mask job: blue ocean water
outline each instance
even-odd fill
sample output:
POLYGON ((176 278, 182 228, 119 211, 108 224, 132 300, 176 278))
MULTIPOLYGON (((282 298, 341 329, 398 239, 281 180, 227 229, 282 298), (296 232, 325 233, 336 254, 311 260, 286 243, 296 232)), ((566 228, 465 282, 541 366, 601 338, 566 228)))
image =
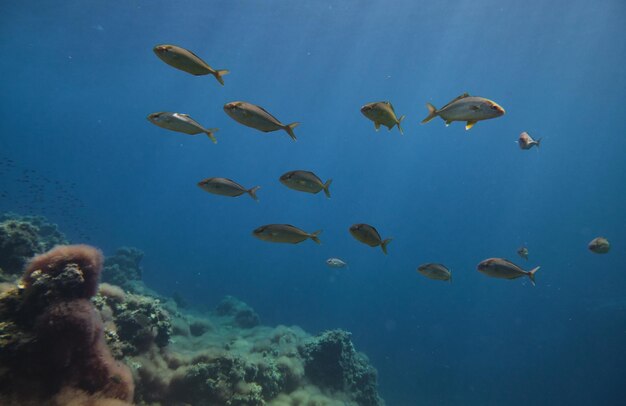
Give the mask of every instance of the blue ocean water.
POLYGON ((45 215, 76 241, 92 243, 109 253, 126 244, 143 250, 146 283, 167 295, 177 291, 196 306, 212 307, 225 295, 234 295, 253 306, 265 324, 298 325, 311 332, 340 327, 352 332, 356 347, 367 354, 379 373, 380 393, 389 405, 624 405, 626 317, 626 133, 624 97, 626 86, 626 4, 621 1, 451 1, 431 2, 393 1, 136 1, 93 1, 9 2, 0 6, 1 91, 0 158, 13 160, 15 168, 3 174, 0 210, 45 215), (448 127, 438 118, 423 126, 427 101, 439 107, 465 91, 498 101, 507 111, 504 117, 479 123, 469 132, 458 122, 448 127), (300 121, 295 144, 283 131, 264 134, 236 123, 221 110, 225 103, 242 99, 265 107, 284 122, 300 121), (195 77, 167 66, 152 53, 153 45, 172 43, 193 50, 215 68, 230 69, 223 88, 211 77, 195 77), (191 137, 154 127, 145 117, 155 111, 186 112, 207 127, 219 127, 217 146, 203 136, 191 137), (252 229, 267 223, 290 223, 309 231, 321 229, 322 246, 306 241, 298 245, 269 244, 251 237, 252 229), (506 257, 527 267, 541 266, 534 289, 527 280, 492 280, 476 271, 476 264, 487 257, 506 257), (277 181, 281 173, 296 169, 312 170, 324 180, 332 177, 331 198, 291 191, 277 181), (364 103, 390 99, 399 115, 406 114, 403 137, 395 129, 378 131, 358 110, 364 103), (248 187, 260 185, 258 204, 246 196, 233 199, 207 194, 195 186, 202 178, 229 177, 248 187), (352 239, 347 227, 358 222, 373 224, 384 237, 394 237, 387 256, 352 239), (431 281, 416 273, 418 264, 441 261, 452 270, 453 284, 431 281), (522 152, 514 142, 522 130, 543 141, 540 148, 522 152), (593 255, 586 244, 601 234, 614 246, 608 255, 593 255), (333 255, 348 261, 349 269, 331 270, 323 262, 333 255), (531 251, 528 263, 516 257, 515 250, 525 243, 531 251), (45 189, 30 190, 28 179, 44 179, 45 189))

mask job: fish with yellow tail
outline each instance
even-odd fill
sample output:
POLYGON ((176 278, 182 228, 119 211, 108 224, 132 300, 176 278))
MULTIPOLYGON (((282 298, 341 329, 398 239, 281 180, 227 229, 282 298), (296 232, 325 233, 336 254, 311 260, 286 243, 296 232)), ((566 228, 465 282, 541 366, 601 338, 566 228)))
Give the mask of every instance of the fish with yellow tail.
POLYGON ((290 171, 284 174, 279 178, 280 182, 291 189, 309 193, 316 194, 323 190, 327 198, 331 197, 329 188, 332 181, 332 179, 327 180, 325 183, 316 175, 313 172, 300 170, 296 170, 294 171, 290 171))
POLYGON ((588 249, 592 252, 596 253, 597 254, 605 254, 609 252, 610 250, 610 244, 608 240, 606 238, 602 237, 597 237, 592 240, 588 245, 588 249))
POLYGON ((321 232, 321 230, 312 233, 308 233, 294 226, 285 224, 270 224, 259 227, 253 231, 252 235, 263 241, 278 243, 287 243, 296 244, 309 239, 313 240, 315 243, 320 244, 321 242, 318 237, 321 232))
POLYGON ((201 181, 197 184, 202 190, 214 194, 231 197, 237 197, 245 193, 251 196, 255 201, 259 201, 256 192, 261 187, 257 186, 247 189, 233 180, 225 178, 215 177, 208 178, 201 181))
POLYGON ((369 103, 361 107, 362 114, 369 119, 374 122, 376 131, 378 131, 381 125, 383 125, 387 127, 389 131, 395 126, 397 126, 401 136, 403 133, 400 123, 405 119, 404 115, 399 118, 397 118, 393 105, 388 101, 377 102, 369 103))
POLYGON ((372 247, 380 246, 384 254, 387 254, 387 245, 393 240, 390 238, 383 240, 377 230, 372 226, 367 224, 359 223, 351 226, 349 230, 351 235, 360 242, 372 247))
POLYGON ((174 45, 162 44, 164 45, 158 45, 153 48, 154 53, 164 62, 173 67, 191 74, 198 76, 210 74, 214 76, 221 85, 225 85, 222 76, 227 74, 230 72, 224 69, 218 70, 214 69, 191 51, 174 45))
POLYGON ((515 279, 521 277, 527 276, 530 280, 533 286, 535 286, 535 273, 541 268, 538 266, 529 271, 522 270, 522 268, 507 260, 502 258, 489 258, 479 263, 477 267, 478 271, 488 276, 496 278, 507 279, 515 279))
POLYGON ((430 279, 436 280, 447 281, 452 282, 451 271, 445 266, 441 264, 435 263, 427 263, 419 266, 417 270, 419 273, 425 276, 430 279))
POLYGON ((188 115, 174 112, 156 112, 148 115, 147 119, 154 124, 162 128, 191 135, 196 135, 201 133, 205 133, 213 143, 217 144, 217 140, 213 134, 219 129, 213 128, 206 129, 188 115))
POLYGON ((466 92, 451 101, 440 109, 438 109, 430 103, 425 104, 429 111, 428 116, 420 123, 424 124, 430 121, 437 116, 441 117, 445 122, 448 125, 455 121, 466 121, 465 129, 469 130, 479 121, 491 119, 499 117, 505 114, 505 110, 499 105, 493 101, 482 97, 471 96, 466 92))
POLYGON ((293 140, 297 141, 293 129, 300 124, 297 122, 285 125, 262 107, 243 101, 236 101, 224 104, 224 111, 233 119, 243 125, 265 132, 271 132, 283 129, 293 140))

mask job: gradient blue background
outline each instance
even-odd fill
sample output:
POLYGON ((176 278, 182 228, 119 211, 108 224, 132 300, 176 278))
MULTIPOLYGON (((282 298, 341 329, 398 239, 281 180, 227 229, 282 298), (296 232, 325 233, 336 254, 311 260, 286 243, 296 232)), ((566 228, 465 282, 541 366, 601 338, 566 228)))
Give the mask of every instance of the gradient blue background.
POLYGON ((255 307, 265 324, 296 324, 314 333, 329 328, 346 328, 379 371, 380 392, 389 405, 623 405, 626 370, 626 108, 626 4, 622 1, 354 1, 26 1, 0 5, 0 156, 17 164, 2 173, 1 188, 10 193, 0 201, 0 209, 49 216, 75 241, 87 241, 109 252, 128 244, 144 250, 145 282, 163 293, 179 292, 197 306, 213 307, 224 294, 235 295, 255 307), (508 111, 503 118, 479 123, 468 133, 459 122, 447 128, 439 118, 420 126, 428 101, 439 107, 464 91, 494 99, 508 111), (265 134, 237 124, 222 111, 223 103, 241 99, 263 106, 285 122, 300 121, 295 144, 282 132, 265 134), (231 69, 222 88, 213 77, 194 77, 165 65, 152 52, 153 45, 170 42, 192 50, 214 67, 231 69), (525 280, 492 280, 477 272, 476 263, 490 256, 518 259, 514 251, 526 242, 531 254, 526 267, 541 265, 535 289, 525 280), (157 128, 145 119, 154 111, 186 112, 207 127, 219 127, 218 143, 157 128), (276 245, 253 239, 251 230, 266 223, 291 223, 309 231, 323 229, 322 244, 276 245), (333 178, 332 199, 291 191, 278 182, 279 175, 294 168, 312 170, 324 180, 333 178), (405 135, 375 129, 359 112, 361 104, 390 99, 398 114, 406 114, 405 135), (249 187, 260 184, 259 204, 246 196, 234 199, 210 195, 197 188, 196 181, 213 176, 229 177, 249 187), (354 241, 347 230, 353 222, 371 223, 386 237, 393 237, 388 256, 354 241), (427 280, 414 271, 423 262, 442 262, 453 270, 453 284, 427 280), (587 252, 586 243, 601 234, 614 244, 611 253, 602 257, 587 252), (540 150, 521 151, 514 142, 522 130, 544 139, 540 150), (350 263, 349 270, 328 270, 323 261, 330 256, 339 256, 350 263), (39 198, 33 202, 28 183, 39 183, 39 198))

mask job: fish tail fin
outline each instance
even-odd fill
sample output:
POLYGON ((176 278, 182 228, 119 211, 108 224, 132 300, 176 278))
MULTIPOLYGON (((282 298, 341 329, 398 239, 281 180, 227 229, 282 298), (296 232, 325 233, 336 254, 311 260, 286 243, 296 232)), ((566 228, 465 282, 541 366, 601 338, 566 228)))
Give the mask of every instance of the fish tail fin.
POLYGON ((329 189, 330 186, 332 182, 332 179, 330 179, 324 184, 323 189, 323 190, 327 198, 330 198, 331 196, 329 189))
POLYGON ((426 103, 426 107, 428 108, 429 112, 428 116, 420 122, 422 123, 420 124, 424 124, 430 121, 438 115, 436 107, 431 104, 432 103, 426 103))
POLYGON ((542 138, 538 138, 536 141, 536 145, 538 149, 540 146, 540 145, 542 138))
POLYGON ((217 140, 213 134, 219 130, 218 128, 209 128, 211 129, 206 129, 205 133, 214 144, 217 144, 217 140))
POLYGON ((252 188, 248 190, 247 189, 247 193, 256 201, 258 201, 258 197, 257 197, 256 193, 260 188, 260 186, 256 186, 252 188))
POLYGON ((530 271, 529 271, 528 275, 533 286, 535 286, 535 274, 540 268, 540 266, 538 266, 530 271))
POLYGON ((400 125, 403 120, 404 120, 406 116, 404 115, 402 115, 399 119, 397 125, 397 126, 399 130, 401 135, 403 135, 403 130, 400 125))
POLYGON ((223 69, 221 70, 217 70, 214 75, 215 77, 223 87, 224 83, 222 76, 230 73, 230 71, 228 70, 223 69))
POLYGON ((388 254, 387 250, 387 246, 392 240, 392 238, 388 238, 383 241, 382 240, 381 246, 382 250, 386 255, 388 254))
POLYGON ((292 139, 292 140, 296 141, 296 137, 293 131, 293 129, 299 125, 301 123, 297 122, 293 122, 295 123, 288 124, 288 125, 284 127, 285 130, 289 135, 292 139))
POLYGON ((319 230, 312 233, 311 233, 309 237, 316 243, 319 244, 321 244, 321 242, 318 236, 322 231, 323 230, 319 230))
POLYGON ((452 275, 450 271, 449 282, 452 283, 452 275))

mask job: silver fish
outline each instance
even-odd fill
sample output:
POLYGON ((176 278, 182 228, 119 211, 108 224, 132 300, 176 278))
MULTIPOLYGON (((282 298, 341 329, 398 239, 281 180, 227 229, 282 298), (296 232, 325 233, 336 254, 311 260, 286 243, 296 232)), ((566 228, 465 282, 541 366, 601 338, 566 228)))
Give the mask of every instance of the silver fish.
POLYGON ((259 227, 253 231, 253 236, 268 242, 297 244, 307 239, 310 239, 319 244, 321 243, 318 236, 321 232, 321 230, 312 233, 308 233, 294 226, 285 224, 270 224, 259 227))
POLYGON ((506 279, 513 279, 525 276, 528 276, 533 286, 535 285, 535 272, 541 268, 539 266, 529 271, 526 271, 506 259, 498 258, 489 258, 479 263, 477 267, 478 271, 490 277, 506 279))
POLYGON ((423 264, 418 267, 418 272, 427 277, 434 280, 439 280, 452 282, 451 273, 449 269, 442 264, 432 263, 426 263, 428 264, 423 264))
POLYGON ((212 128, 206 129, 189 116, 190 115, 171 112, 156 112, 148 115, 147 119, 154 124, 162 128, 191 135, 196 135, 201 133, 205 133, 210 138, 213 143, 217 143, 214 133, 219 130, 216 128, 212 128))
POLYGON ((330 258, 325 261, 328 266, 332 268, 344 268, 348 266, 348 264, 342 260, 338 258, 330 258))
POLYGON ((247 192, 254 200, 258 201, 256 191, 261 188, 258 185, 250 189, 246 189, 241 185, 234 181, 226 178, 212 177, 213 178, 208 178, 198 182, 198 186, 205 191, 214 194, 232 197, 237 197, 247 192))
POLYGON ((362 114, 369 119, 374 122, 376 131, 380 128, 381 124, 387 127, 389 131, 396 125, 402 135, 403 131, 400 124, 406 116, 403 115, 398 119, 392 104, 387 101, 382 101, 378 102, 369 103, 361 107, 362 114))
POLYGON ((327 198, 331 197, 329 189, 332 179, 327 180, 325 183, 318 177, 313 172, 300 170, 294 170, 296 171, 291 171, 284 174, 279 179, 281 183, 290 188, 296 190, 315 194, 323 190, 327 198))
POLYGON ((610 248, 610 244, 608 240, 606 238, 602 237, 598 237, 596 238, 595 238, 589 243, 588 248, 591 251, 598 254, 605 254, 609 252, 610 248))
POLYGON ((535 140, 526 132, 522 132, 519 137, 517 142, 521 150, 527 150, 535 146, 539 148, 541 140, 541 138, 535 140))
POLYGON ((290 137, 295 141, 296 137, 293 130, 300 123, 296 122, 286 125, 281 122, 271 114, 261 107, 253 104, 241 101, 236 101, 224 104, 224 110, 231 118, 240 123, 249 127, 265 132, 273 132, 281 129, 287 132, 290 137))
POLYGON ((210 74, 214 76, 221 85, 225 85, 222 76, 228 74, 229 70, 216 70, 210 67, 206 62, 189 50, 173 45, 164 44, 162 45, 158 45, 153 48, 154 53, 162 60, 169 65, 186 72, 197 76, 210 74))
POLYGON ((387 255, 387 245, 393 240, 390 238, 383 240, 377 230, 373 226, 366 224, 361 223, 352 225, 349 230, 352 236, 357 240, 371 247, 381 246, 382 251, 387 255))
POLYGON ((471 96, 466 92, 453 100, 440 109, 438 109, 428 102, 426 105, 429 111, 428 115, 422 122, 423 125, 439 115, 445 122, 447 126, 454 121, 466 121, 466 130, 470 129, 479 121, 500 117, 505 114, 505 110, 495 102, 481 97, 471 96))

